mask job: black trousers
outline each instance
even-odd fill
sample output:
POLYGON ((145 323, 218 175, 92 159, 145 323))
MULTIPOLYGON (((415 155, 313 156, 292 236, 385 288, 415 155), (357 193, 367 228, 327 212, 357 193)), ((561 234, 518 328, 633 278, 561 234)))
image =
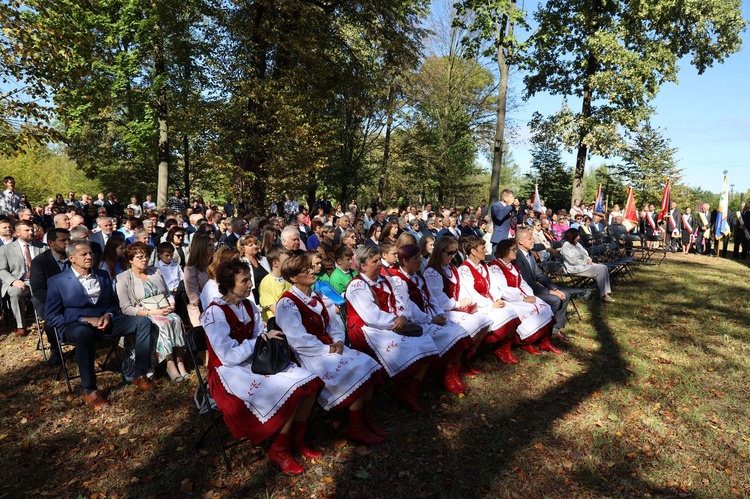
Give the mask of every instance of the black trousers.
POLYGON ((103 331, 99 330, 85 322, 81 322, 68 325, 64 331, 64 340, 75 344, 76 359, 79 367, 82 385, 85 391, 89 392, 97 389, 94 364, 95 360, 95 343, 97 339, 108 338, 117 338, 130 334, 135 334, 135 376, 142 374, 150 367, 151 347, 151 332, 152 322, 146 317, 135 317, 118 315, 113 318, 108 328, 103 331))

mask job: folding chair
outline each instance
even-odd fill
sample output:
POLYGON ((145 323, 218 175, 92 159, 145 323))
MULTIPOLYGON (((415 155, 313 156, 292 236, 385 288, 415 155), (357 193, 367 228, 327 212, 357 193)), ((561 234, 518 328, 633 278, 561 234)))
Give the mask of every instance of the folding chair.
POLYGON ((643 263, 645 265, 654 265, 659 266, 666 258, 667 253, 667 249, 666 244, 662 245, 663 239, 662 234, 655 234, 646 238, 647 242, 654 242, 658 243, 659 247, 657 248, 645 248, 645 257, 643 263), (654 263, 655 256, 653 255, 657 255, 661 252, 661 259, 659 259, 658 263, 654 263))
MULTIPOLYGON (((556 276, 558 278, 559 282, 564 283, 565 279, 562 268, 562 262, 550 260, 542 263, 542 270, 554 281, 556 276)), ((578 295, 571 295, 571 299, 568 304, 572 306, 573 311, 580 321, 582 317, 575 302, 579 297, 578 295)))
MULTIPOLYGON (((43 329, 44 327, 44 320, 39 315, 35 306, 34 311, 35 322, 38 334, 38 341, 37 345, 36 350, 41 350, 43 355, 43 359, 48 360, 47 351, 53 348, 45 346, 43 329)), ((33 301, 32 304, 33 307, 33 301)))
MULTIPOLYGON (((75 343, 70 342, 60 338, 55 327, 54 332, 58 339, 57 346, 61 360, 61 364, 55 380, 59 380, 64 376, 69 392, 73 393, 71 382, 72 379, 80 378, 80 373, 76 375, 71 375, 67 367, 67 361, 72 356, 75 360, 75 343), (66 352, 63 347, 71 347, 66 352)), ((104 371, 108 361, 113 357, 117 363, 117 370, 120 374, 124 384, 126 381, 125 376, 122 370, 122 362, 118 350, 118 345, 120 338, 99 338, 95 343, 95 348, 108 347, 108 352, 99 370, 94 372, 98 374, 104 371)))
POLYGON ((199 326, 191 329, 185 333, 186 337, 186 346, 198 380, 198 386, 196 389, 196 405, 200 414, 207 414, 212 424, 201 433, 200 437, 196 443, 196 450, 200 447, 207 434, 213 430, 220 449, 228 472, 232 472, 232 467, 227 452, 230 449, 248 440, 247 438, 237 439, 227 444, 222 437, 217 424, 218 420, 222 419, 222 415, 213 402, 213 400, 210 396, 209 388, 207 380, 204 380, 200 372, 200 364, 197 359, 198 353, 207 351, 207 345, 205 332, 203 327, 199 326), (199 392, 202 396, 200 403, 197 399, 199 392))

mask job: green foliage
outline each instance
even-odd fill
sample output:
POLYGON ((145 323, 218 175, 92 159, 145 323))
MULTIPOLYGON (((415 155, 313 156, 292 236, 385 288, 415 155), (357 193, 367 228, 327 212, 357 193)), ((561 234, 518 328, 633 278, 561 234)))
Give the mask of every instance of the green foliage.
POLYGON ((582 184, 586 155, 592 153, 608 157, 614 155, 624 146, 622 131, 634 131, 654 111, 649 104, 664 83, 675 82, 680 58, 690 55, 699 73, 740 49, 742 41, 739 34, 747 24, 742 18, 740 1, 662 0, 647 2, 628 2, 621 0, 586 2, 567 0, 550 0, 540 5, 535 14, 538 28, 531 40, 525 63, 528 74, 525 78, 527 98, 541 92, 581 99, 581 112, 572 112, 565 101, 560 112, 550 117, 535 115, 531 123, 533 130, 555 138, 568 150, 578 150, 573 197, 582 184))
POLYGON ((529 173, 525 174, 525 180, 520 192, 522 197, 529 198, 534 194, 535 184, 538 184, 540 196, 544 201, 546 207, 556 212, 561 209, 567 209, 570 201, 571 191, 572 169, 562 161, 561 153, 554 143, 543 140, 537 140, 531 152, 532 160, 529 173))
POLYGON ((43 147, 28 148, 27 153, 12 157, 0 158, 0 170, 3 174, 12 176, 16 181, 17 189, 20 193, 25 194, 32 205, 39 204, 46 206, 48 198, 60 193, 65 197, 68 191, 74 191, 78 200, 84 192, 96 198, 97 193, 103 191, 106 184, 98 180, 88 179, 82 171, 64 153, 43 147))
POLYGON ((633 187, 635 198, 644 202, 660 202, 664 187, 670 178, 674 184, 680 181, 680 170, 677 166, 673 156, 676 150, 670 146, 669 138, 664 137, 660 129, 652 127, 647 121, 639 127, 633 135, 633 139, 625 148, 621 155, 625 164, 616 165, 615 170, 627 183, 633 187))

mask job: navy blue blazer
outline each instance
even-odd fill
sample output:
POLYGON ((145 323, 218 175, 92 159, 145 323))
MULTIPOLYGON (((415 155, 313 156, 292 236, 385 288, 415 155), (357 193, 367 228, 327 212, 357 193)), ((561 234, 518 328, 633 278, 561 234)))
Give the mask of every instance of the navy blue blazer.
POLYGON ((91 303, 86 295, 82 286, 71 268, 61 273, 51 277, 48 282, 45 310, 45 320, 47 325, 57 328, 58 337, 62 338, 65 328, 72 323, 80 322, 82 317, 100 317, 108 313, 114 316, 119 312, 119 303, 111 279, 107 273, 99 269, 91 269, 99 282, 101 291, 97 303, 91 303))
POLYGON ((491 238, 491 243, 495 244, 503 240, 508 239, 511 225, 511 219, 514 209, 513 205, 503 205, 501 201, 491 204, 491 216, 493 224, 493 232, 491 238))

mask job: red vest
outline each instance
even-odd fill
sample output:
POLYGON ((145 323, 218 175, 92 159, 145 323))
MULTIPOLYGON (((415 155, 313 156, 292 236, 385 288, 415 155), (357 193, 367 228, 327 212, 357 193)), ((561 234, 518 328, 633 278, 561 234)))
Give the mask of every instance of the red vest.
MULTIPOLYGON (((386 278, 377 281, 375 286, 371 286, 358 276, 350 281, 349 286, 358 279, 363 281, 375 295, 377 299, 379 309, 388 313, 396 314, 396 305, 395 294, 390 284, 386 278), (386 292, 383 288, 383 286, 388 286, 390 293, 386 292), (380 283, 384 283, 381 287, 376 285, 380 283)), ((347 301, 347 327, 362 327, 366 325, 348 299, 347 301)))
POLYGON ((308 334, 312 334, 324 344, 329 345, 333 343, 332 338, 327 334, 327 330, 330 320, 327 309, 320 296, 314 293, 313 297, 320 301, 322 306, 322 311, 320 314, 314 310, 293 293, 287 290, 280 298, 288 298, 293 301, 300 311, 303 326, 308 334))
MULTIPOLYGON (((422 311, 426 313, 429 309, 429 292, 424 281, 421 286, 420 286, 415 283, 399 269, 391 269, 393 275, 400 277, 407 284, 409 297, 419 308, 422 311)), ((418 280, 422 276, 416 275, 418 280)))
POLYGON ((459 300, 460 286, 460 281, 457 269, 451 264, 450 270, 455 282, 453 282, 443 273, 442 268, 435 268, 441 276, 443 281, 443 292, 450 298, 451 298, 457 302, 459 300))
MULTIPOLYGON (((507 266, 499 262, 495 258, 489 265, 499 268, 503 273, 505 277, 507 283, 509 287, 513 287, 521 289, 521 284, 522 278, 519 270, 515 262, 511 263, 512 266, 515 267, 518 274, 514 274, 507 266)), ((521 292, 525 295, 525 293, 521 292)))
MULTIPOLYGON (((250 319, 249 323, 243 323, 235 314, 228 304, 224 304, 212 303, 211 306, 215 305, 221 309, 225 314, 226 320, 230 327, 229 336, 240 344, 253 338, 254 330, 255 326, 253 309, 250 303, 246 298, 241 301, 250 319)), ((207 337, 207 344, 209 355, 208 368, 215 368, 222 365, 222 363, 213 351, 207 337)))
POLYGON ((489 292, 489 287, 490 283, 489 278, 489 270, 487 266, 484 262, 480 262, 480 266, 483 266, 487 274, 487 277, 483 276, 472 264, 467 261, 462 264, 462 266, 466 266, 472 274, 474 283, 474 289, 482 296, 493 301, 495 301, 489 292))

